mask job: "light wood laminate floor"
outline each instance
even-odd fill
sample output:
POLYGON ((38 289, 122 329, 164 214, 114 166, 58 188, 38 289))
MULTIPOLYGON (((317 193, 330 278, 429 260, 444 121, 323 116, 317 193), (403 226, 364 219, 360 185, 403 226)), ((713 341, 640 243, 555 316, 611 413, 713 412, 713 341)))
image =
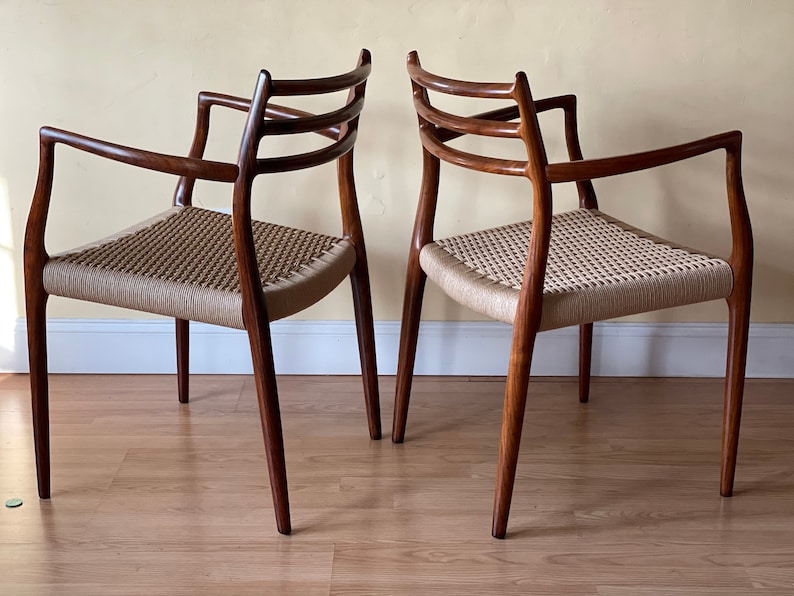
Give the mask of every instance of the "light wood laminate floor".
MULTIPOLYGON (((352 377, 281 377, 280 384, 294 534, 286 538, 276 533, 252 378, 240 376, 193 376, 191 404, 178 404, 174 376, 51 376, 53 499, 41 502, 36 495, 27 376, 0 375, 0 498, 22 497, 25 505, 16 509, 0 508, 0 595, 230 594, 548 594, 617 596, 701 594, 727 596, 794 594, 794 381, 748 380, 734 498, 724 500, 718 493, 722 384, 720 380, 594 379, 590 404, 578 404, 574 379, 533 379, 507 541, 493 540, 489 534, 503 387, 501 379, 416 379, 405 444, 368 440, 360 380, 352 377)), ((384 431, 389 431, 394 378, 381 378, 384 431)))

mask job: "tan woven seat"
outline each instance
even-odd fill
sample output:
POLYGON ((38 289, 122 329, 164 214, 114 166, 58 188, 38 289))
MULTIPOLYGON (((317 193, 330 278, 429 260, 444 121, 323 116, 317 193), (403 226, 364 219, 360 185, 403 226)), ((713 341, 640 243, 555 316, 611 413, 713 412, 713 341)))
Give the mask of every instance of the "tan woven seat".
POLYGON ((741 133, 736 130, 676 146, 620 156, 585 160, 579 143, 575 95, 566 95, 534 100, 525 73, 517 73, 512 83, 462 81, 423 70, 415 51, 407 58, 423 153, 422 183, 408 261, 396 383, 392 441, 404 441, 425 282, 429 277, 453 300, 487 316, 514 326, 507 374, 494 503, 492 535, 502 539, 506 535, 536 337, 543 330, 579 325, 579 402, 589 401, 594 321, 718 299, 726 299, 729 315, 720 494, 730 496, 733 490, 748 334, 753 257, 752 235, 741 177, 741 133), (730 256, 724 260, 651 235, 600 212, 593 180, 661 166, 718 150, 726 153, 726 183, 732 240, 730 256), (442 163, 491 174, 525 177, 531 184, 526 196, 516 196, 526 210, 531 196, 533 219, 442 239, 434 238, 434 222, 447 201, 439 196, 442 163), (523 142, 527 160, 504 159, 465 151, 449 142, 468 134, 523 142), (551 110, 562 110, 568 161, 549 163, 538 114, 551 110), (465 118, 434 104, 446 96, 506 100, 511 104, 465 118), (578 189, 579 209, 553 215, 555 184, 573 182, 578 189))
MULTIPOLYGON (((239 277, 233 242, 231 216, 199 208, 187 206, 173 208, 149 220, 103 240, 52 257, 44 267, 44 286, 48 293, 185 319, 243 329, 242 302, 239 277)), ((270 320, 282 318, 303 310, 323 297, 340 283, 351 271, 355 263, 355 250, 351 243, 345 240, 255 220, 252 224, 260 274, 270 320)))
MULTIPOLYGON (((728 297, 734 285, 731 267, 723 260, 667 242, 595 210, 578 209, 554 215, 543 295, 543 307, 540 331, 643 312, 728 297)), ((531 222, 527 221, 439 240, 424 246, 420 254, 420 263, 426 274, 452 298, 479 313, 509 324, 514 322, 531 233, 531 222)))

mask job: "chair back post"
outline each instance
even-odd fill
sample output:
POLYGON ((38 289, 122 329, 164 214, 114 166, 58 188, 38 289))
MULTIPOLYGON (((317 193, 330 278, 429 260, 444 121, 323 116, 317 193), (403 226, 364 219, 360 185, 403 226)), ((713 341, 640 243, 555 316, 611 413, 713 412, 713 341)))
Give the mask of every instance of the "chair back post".
MULTIPOLYGON (((356 248, 358 258, 364 258, 364 240, 354 176, 353 160, 354 148, 337 158, 337 174, 340 198, 343 237, 348 238, 356 248)), ((345 105, 349 105, 364 99, 366 88, 366 79, 362 82, 350 88, 345 105)), ((350 132, 357 134, 360 114, 349 121, 341 124, 337 142, 350 132)), ((371 66, 371 55, 367 49, 362 49, 359 56, 356 67, 371 66)))
POLYGON ((730 223, 732 231, 732 248, 728 261, 735 272, 740 271, 739 276, 752 278, 753 252, 753 238, 749 215, 743 185, 741 159, 741 153, 742 139, 739 135, 737 139, 726 147, 726 176, 730 223))
POLYGON ((553 214, 551 185, 546 174, 547 156, 532 95, 525 73, 520 72, 516 75, 514 87, 514 97, 518 105, 521 124, 519 134, 526 146, 528 158, 526 174, 532 184, 533 192, 533 205, 532 230, 525 269, 520 293, 515 325, 525 324, 528 331, 535 332, 539 328, 542 314, 543 290, 551 234, 552 212, 553 214))
MULTIPOLYGON (((418 256, 423 246, 433 241, 434 222, 437 204, 440 173, 440 159, 422 145, 423 164, 420 194, 412 236, 409 258, 414 258, 418 260, 418 256)), ((412 91, 415 103, 419 101, 429 105, 429 96, 426 88, 411 78, 412 91)), ((420 133, 424 132, 435 134, 437 127, 417 113, 418 122, 420 133)), ((417 52, 413 51, 409 53, 407 60, 409 67, 422 67, 417 52)))
MULTIPOLYGON (((212 103, 207 100, 204 93, 199 93, 198 98, 196 121, 194 136, 188 155, 190 158, 203 158, 207 143, 210 123, 210 110, 212 103)), ((192 204, 192 199, 193 191, 195 186, 196 178, 181 176, 177 183, 173 198, 173 206, 188 206, 192 204)))
POLYGON ((232 228, 243 302, 243 318, 246 328, 261 323, 266 327, 268 322, 266 304, 261 284, 251 223, 251 193, 253 180, 257 173, 257 152, 262 133, 266 106, 272 90, 272 78, 267 70, 262 70, 258 77, 245 125, 238 157, 239 174, 234 184, 232 207, 232 228))
MULTIPOLYGON (((575 95, 567 95, 563 104, 564 118, 564 126, 566 145, 568 154, 570 161, 578 161, 583 160, 583 156, 579 139, 577 116, 577 99, 575 95)), ((576 182, 580 208, 593 209, 598 209, 597 197, 591 180, 581 180, 576 182)))
MULTIPOLYGON (((55 145, 43 132, 40 136, 40 153, 37 180, 33 198, 27 221, 24 242, 24 251, 25 269, 32 273, 35 269, 37 280, 48 257, 45 246, 45 232, 53 184, 54 172, 54 153, 55 145)), ((27 280, 30 275, 25 275, 27 280)))

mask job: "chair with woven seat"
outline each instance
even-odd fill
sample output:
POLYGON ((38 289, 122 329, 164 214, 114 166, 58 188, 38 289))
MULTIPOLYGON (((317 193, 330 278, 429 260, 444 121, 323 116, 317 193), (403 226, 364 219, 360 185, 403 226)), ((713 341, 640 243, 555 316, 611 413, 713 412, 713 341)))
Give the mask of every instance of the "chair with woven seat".
POLYGON ((40 498, 50 498, 49 421, 46 334, 46 305, 49 294, 123 307, 176 318, 178 401, 188 403, 189 320, 247 330, 250 346, 278 531, 287 535, 291 530, 283 440, 269 322, 297 313, 318 301, 349 276, 351 281, 370 438, 379 440, 381 432, 371 299, 366 255, 353 175, 353 151, 371 63, 369 52, 362 50, 356 69, 344 74, 320 79, 276 80, 266 71, 259 73, 252 100, 208 92, 199 93, 196 131, 188 157, 176 157, 125 147, 46 127, 40 133, 41 156, 38 181, 28 221, 25 242, 25 279, 35 447, 40 498), (44 235, 53 181, 54 145, 62 144, 128 164, 180 176, 171 209, 107 238, 50 257, 45 249, 44 235), (330 162, 337 164, 342 234, 334 237, 251 219, 251 188, 256 176, 311 168, 330 162), (212 105, 247 112, 237 164, 203 160, 212 105), (325 147, 301 154, 257 158, 259 144, 274 135, 297 135, 314 132, 329 139, 325 147), (233 183, 231 215, 191 206, 196 179, 233 183), (348 90, 343 107, 318 115, 271 103, 272 97, 327 94, 348 90))
POLYGON ((505 537, 515 475, 534 344, 537 332, 573 325, 580 325, 579 400, 588 402, 593 322, 621 316, 718 299, 727 299, 729 322, 720 491, 723 496, 732 495, 745 372, 752 270, 752 237, 741 177, 741 132, 735 131, 668 148, 604 159, 583 160, 578 138, 575 95, 533 100, 525 73, 518 73, 513 83, 474 83, 437 76, 423 69, 415 51, 407 59, 423 151, 423 177, 409 257, 400 342, 392 441, 400 444, 404 440, 424 287, 428 276, 452 299, 488 317, 513 325, 498 462, 492 533, 497 538, 505 537), (656 167, 716 150, 725 150, 732 251, 728 260, 674 244, 600 212, 591 180, 656 167), (432 234, 437 204, 441 161, 488 173, 527 177, 533 189, 532 220, 437 240, 432 234), (447 142, 467 134, 522 140, 528 158, 524 161, 487 157, 450 146, 447 142), (548 163, 537 115, 552 109, 563 109, 569 163, 548 163), (466 97, 510 100, 513 105, 464 118, 439 109, 430 102, 430 92, 466 97), (579 209, 552 214, 552 184, 575 181, 579 196, 579 209))

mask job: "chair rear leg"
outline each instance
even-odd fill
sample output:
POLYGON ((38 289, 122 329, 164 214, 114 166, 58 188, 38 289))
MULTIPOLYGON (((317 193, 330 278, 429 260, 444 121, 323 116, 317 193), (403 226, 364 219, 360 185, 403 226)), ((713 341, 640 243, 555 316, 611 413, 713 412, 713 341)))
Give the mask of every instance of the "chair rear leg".
POLYGON ((189 403, 189 320, 175 319, 176 343, 177 376, 178 384, 178 399, 180 403, 189 403))
POLYGON ((727 358, 722 439, 720 492, 722 496, 728 497, 732 496, 736 463, 745 377, 750 310, 749 299, 736 298, 732 296, 728 300, 729 317, 727 358))
POLYGON ((369 278, 365 259, 357 259, 356 264, 350 275, 353 297, 359 351, 369 432, 371 439, 379 440, 382 435, 375 343, 375 338, 369 278))
POLYGON ((278 531, 282 534, 290 534, 291 528, 283 436, 269 327, 265 324, 248 330, 251 347, 254 374, 268 466, 269 477, 278 531))
POLYGON ((536 332, 523 329, 515 328, 507 377, 499 451, 493 516, 492 535, 496 538, 505 538, 514 484, 528 388, 530 367, 536 332))
POLYGON ((593 323, 581 324, 579 330, 579 403, 588 403, 589 397, 591 370, 592 343, 593 331, 593 323))
POLYGON ((33 423, 35 452, 39 497, 45 499, 50 498, 50 456, 47 351, 46 320, 46 306, 48 295, 41 287, 35 289, 28 287, 26 293, 27 327, 33 423))
POLYGON ((417 345, 424 288, 426 281, 426 275, 419 265, 418 254, 412 253, 409 258, 409 262, 404 300, 399 349, 392 435, 392 442, 401 444, 404 440, 417 345))

